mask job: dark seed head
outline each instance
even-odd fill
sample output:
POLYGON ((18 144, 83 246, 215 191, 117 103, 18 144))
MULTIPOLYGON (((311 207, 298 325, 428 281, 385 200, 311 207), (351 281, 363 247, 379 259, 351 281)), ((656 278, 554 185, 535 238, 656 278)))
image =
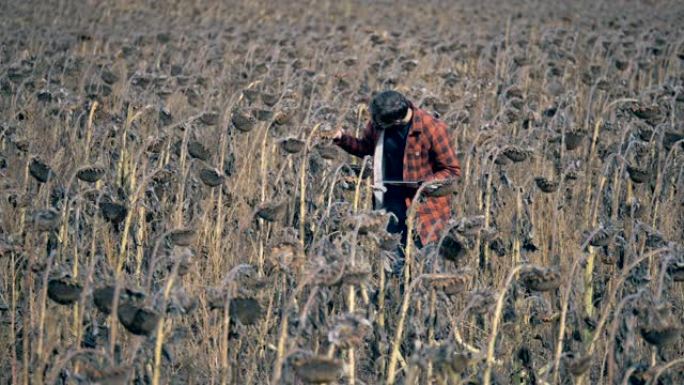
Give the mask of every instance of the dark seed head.
POLYGON ((100 75, 103 81, 108 84, 110 85, 116 83, 119 79, 119 78, 115 73, 108 69, 104 69, 101 73, 100 75))
POLYGON ((41 183, 45 183, 53 177, 54 175, 50 167, 39 159, 34 157, 29 164, 29 172, 37 181, 41 183))
POLYGON ((596 82, 596 88, 602 91, 607 91, 611 89, 612 83, 605 78, 599 78, 596 82))
POLYGON ((98 288, 93 291, 93 301, 96 308, 103 313, 107 315, 111 313, 112 309, 112 305, 115 292, 115 286, 106 286, 98 288))
POLYGON ((585 133, 580 131, 570 131, 565 133, 565 142, 566 150, 571 151, 576 149, 580 147, 585 137, 585 133))
POLYGON ((273 107, 278 101, 280 97, 276 94, 263 92, 265 93, 261 93, 261 99, 264 104, 269 107, 273 107))
POLYGON ((218 122, 219 118, 219 114, 214 112, 204 112, 200 117, 200 121, 204 124, 210 126, 216 125, 218 122))
POLYGON ((399 233, 390 233, 386 231, 381 231, 380 234, 373 234, 377 242, 380 249, 386 251, 395 251, 400 244, 401 237, 399 233))
POLYGON ((469 244, 466 238, 459 234, 452 232, 443 238, 438 247, 438 251, 440 256, 445 259, 457 263, 462 260, 467 255, 469 248, 469 244))
POLYGON ((264 122, 264 121, 268 121, 272 119, 274 115, 273 111, 272 111, 268 109, 257 109, 254 111, 254 115, 257 120, 264 122))
POLYGON ((479 289, 471 292, 466 302, 470 305, 470 310, 475 314, 481 315, 482 314, 487 313, 490 309, 496 302, 496 298, 494 294, 491 290, 485 289, 479 289))
POLYGON ((178 229, 174 229, 168 233, 168 238, 173 245, 181 247, 186 247, 191 245, 194 241, 196 237, 196 230, 189 228, 182 228, 178 229))
POLYGON ((76 302, 80 297, 82 290, 82 285, 64 278, 59 279, 51 279, 48 283, 48 289, 47 291, 48 297, 57 303, 63 305, 70 305, 76 302))
POLYGON ((414 70, 418 65, 418 61, 414 60, 406 60, 401 63, 401 66, 402 70, 409 72, 414 70))
MULTIPOLYGON (((372 167, 366 167, 364 168, 362 179, 364 179, 372 177, 373 172, 372 167)), ((354 173, 357 178, 361 173, 362 167, 359 165, 351 165, 349 166, 354 173)))
POLYGON ((558 188, 559 186, 559 182, 550 180, 544 177, 535 177, 534 180, 537 186, 542 192, 547 193, 551 193, 555 192, 558 188))
POLYGON ((462 374, 478 360, 477 356, 467 351, 462 351, 456 344, 445 342, 437 345, 427 346, 422 346, 411 359, 414 362, 422 369, 426 369, 431 364, 436 372, 442 375, 447 375, 462 374))
POLYGON ((250 103, 253 103, 258 98, 259 94, 260 94, 258 90, 252 89, 244 89, 243 91, 242 89, 242 94, 246 100, 250 103))
POLYGON ((233 112, 231 117, 231 121, 233 125, 238 131, 243 132, 247 132, 251 131, 254 127, 256 123, 256 119, 252 115, 248 113, 244 113, 238 110, 233 112))
POLYGON ((100 180, 104 175, 106 171, 104 167, 95 165, 91 165, 89 166, 85 166, 78 170, 76 175, 78 179, 82 180, 82 181, 90 183, 94 183, 100 180))
MULTIPOLYGON (((111 314, 115 290, 115 286, 111 285, 100 287, 93 290, 93 301, 96 308, 103 313, 107 315, 111 314)), ((122 303, 130 299, 135 300, 144 300, 145 294, 141 292, 122 287, 119 293, 119 301, 122 303)))
POLYGON ((675 261, 677 262, 672 262, 668 267, 667 271, 670 276, 673 280, 673 281, 680 282, 684 282, 684 262, 680 261, 675 261))
POLYGON ((42 90, 37 93, 37 99, 40 101, 45 102, 49 102, 53 100, 53 94, 48 90, 42 90))
POLYGON ((520 88, 516 86, 511 86, 504 91, 504 97, 507 99, 511 99, 515 98, 522 99, 524 98, 524 94, 521 88, 520 88))
POLYGON ((647 182, 650 175, 648 171, 642 168, 634 166, 628 165, 627 170, 629 177, 634 184, 639 184, 647 182))
POLYGON ((532 356, 530 351, 528 347, 524 346, 523 346, 518 349, 517 358, 521 361, 524 368, 532 368, 532 356))
POLYGON ((284 125, 288 123, 289 123, 294 116, 294 110, 287 108, 283 108, 275 113, 274 118, 274 123, 278 125, 284 125))
POLYGON ((187 146, 188 154, 193 158, 199 159, 204 161, 208 161, 211 157, 211 153, 198 141, 190 141, 187 146))
POLYGON ((149 336, 155 329, 159 320, 159 314, 153 310, 146 308, 140 307, 134 304, 128 302, 124 302, 119 305, 117 313, 120 321, 125 328, 134 335, 149 336))
POLYGON ((641 328, 640 331, 641 336, 643 337, 645 341, 652 345, 659 346, 666 345, 676 340, 678 340, 681 334, 681 328, 676 327, 673 325, 663 325, 659 327, 651 327, 641 328))
POLYGON ((162 107, 159 111, 159 120, 163 126, 166 126, 172 123, 173 119, 173 116, 170 110, 166 107, 162 107))
POLYGON ((149 145, 146 150, 150 152, 151 153, 157 154, 161 153, 164 148, 166 144, 166 138, 164 137, 159 137, 153 140, 149 145))
POLYGON ((110 202, 104 201, 99 204, 102 214, 104 218, 112 223, 117 224, 123 221, 127 215, 127 211, 126 207, 121 204, 110 202))
POLYGON ((83 369, 85 375, 89 381, 89 383, 105 385, 122 385, 127 384, 130 376, 134 369, 130 366, 111 367, 101 370, 86 366, 83 369))
POLYGON ((320 144, 319 144, 315 146, 316 150, 323 159, 330 160, 334 160, 338 157, 339 153, 336 146, 320 144))
POLYGON ((242 325, 254 325, 261 317, 262 313, 262 309, 258 301, 252 298, 232 298, 230 304, 230 313, 231 317, 238 320, 242 325))
POLYGON ((511 162, 511 160, 506 156, 502 154, 501 154, 494 159, 494 163, 500 166, 504 166, 510 164, 511 162))
POLYGON ((256 215, 260 218, 270 222, 276 221, 284 213, 286 208, 287 208, 286 201, 276 202, 277 201, 263 202, 256 210, 256 215))
POLYGON ((303 150, 306 143, 302 140, 292 137, 291 137, 280 140, 280 147, 286 152, 290 154, 294 154, 298 153, 303 150))
POLYGON ((614 59, 614 64, 616 68, 620 71, 624 71, 628 67, 629 63, 626 59, 622 57, 619 57, 614 59))
POLYGON ((509 159, 514 162, 521 162, 527 160, 530 154, 530 151, 516 146, 508 146, 503 150, 503 154, 509 159))
POLYGON ((342 59, 344 60, 342 61, 344 65, 350 67, 354 65, 358 62, 358 59, 356 57, 352 56, 342 59))
POLYGON ((589 245, 596 247, 602 247, 608 245, 612 239, 614 234, 606 229, 600 228, 592 235, 589 241, 589 245))
POLYGON ((652 124, 658 121, 661 113, 660 107, 657 105, 641 105, 635 104, 630 107, 630 111, 637 117, 651 124, 652 124))
POLYGON ((225 178, 218 170, 211 168, 204 168, 199 171, 199 176, 201 181, 206 185, 210 187, 216 187, 220 185, 224 182, 225 178))
POLYGON ((33 218, 33 224, 36 230, 40 232, 57 230, 60 222, 60 214, 56 211, 52 209, 48 209, 46 210, 40 210, 34 213, 33 218))
POLYGON ((559 272, 557 269, 553 269, 536 266, 532 266, 521 271, 520 276, 521 281, 528 289, 536 291, 548 291, 557 289, 560 285, 561 281, 561 277, 559 272))
POLYGON ((342 363, 338 360, 322 356, 311 356, 292 360, 292 364, 298 377, 307 383, 316 384, 333 383, 337 381, 341 374, 342 368, 342 363))
POLYGON ((682 134, 677 133, 673 132, 665 132, 663 135, 663 147, 668 151, 676 144, 674 143, 680 142, 680 146, 684 149, 684 142, 682 142, 684 139, 684 135, 682 134))

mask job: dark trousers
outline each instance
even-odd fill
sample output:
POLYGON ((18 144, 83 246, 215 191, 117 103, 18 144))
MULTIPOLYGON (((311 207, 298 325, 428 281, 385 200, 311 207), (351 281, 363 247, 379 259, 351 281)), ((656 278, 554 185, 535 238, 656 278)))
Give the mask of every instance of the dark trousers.
MULTIPOLYGON (((397 188, 389 187, 384 197, 384 209, 388 212, 392 212, 396 217, 396 221, 393 217, 387 225, 387 231, 394 234, 401 233, 401 240, 400 244, 397 248, 395 263, 393 265, 393 274, 397 275, 401 275, 403 269, 405 258, 404 252, 407 242, 408 231, 406 222, 407 216, 407 210, 405 200, 407 196, 410 197, 413 191, 397 188)), ((419 238, 414 236, 414 246, 419 249, 423 248, 419 238)))

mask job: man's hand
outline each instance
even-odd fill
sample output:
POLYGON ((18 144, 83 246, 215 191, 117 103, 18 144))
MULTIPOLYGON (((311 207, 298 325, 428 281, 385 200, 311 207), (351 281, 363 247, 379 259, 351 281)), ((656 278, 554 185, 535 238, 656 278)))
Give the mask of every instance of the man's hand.
POLYGON ((340 127, 334 129, 329 131, 329 136, 335 144, 342 148, 346 152, 358 157, 362 158, 366 156, 373 155, 374 151, 376 135, 369 121, 361 134, 359 138, 351 134, 346 130, 340 127))
POLYGON ((332 140, 337 140, 341 139, 345 132, 342 128, 337 128, 337 130, 333 133, 332 138, 332 140))
POLYGON ((338 140, 343 137, 344 133, 345 135, 345 130, 341 128, 337 128, 333 130, 319 131, 318 136, 320 139, 329 140, 334 140, 332 141, 338 140))

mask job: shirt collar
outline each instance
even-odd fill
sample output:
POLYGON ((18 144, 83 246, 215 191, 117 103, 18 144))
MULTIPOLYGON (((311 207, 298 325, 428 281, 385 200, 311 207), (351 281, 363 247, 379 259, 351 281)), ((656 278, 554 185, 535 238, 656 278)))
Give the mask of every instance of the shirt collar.
POLYGON ((409 136, 419 135, 423 130, 424 125, 423 124, 422 114, 419 108, 416 107, 413 103, 409 101, 409 108, 411 108, 413 112, 411 128, 409 132, 409 136))

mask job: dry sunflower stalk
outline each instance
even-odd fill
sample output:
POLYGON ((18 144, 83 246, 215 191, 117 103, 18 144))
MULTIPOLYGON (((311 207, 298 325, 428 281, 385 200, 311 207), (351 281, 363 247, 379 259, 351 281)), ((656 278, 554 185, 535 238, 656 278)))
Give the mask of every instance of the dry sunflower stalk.
MULTIPOLYGON (((0 58, 0 277, 8 277, 8 296, 0 296, 0 315, 17 333, 1 333, 0 343, 18 348, 0 364, 10 383, 42 382, 137 383, 200 382, 369 384, 542 383, 682 383, 684 378, 676 363, 682 346, 681 243, 683 113, 682 60, 681 2, 655 6, 643 1, 598 12, 585 0, 574 3, 570 14, 544 2, 486 3, 425 2, 417 13, 406 3, 357 2, 351 24, 345 6, 313 7, 307 2, 274 3, 257 23, 248 23, 261 4, 244 2, 237 6, 165 7, 137 1, 134 8, 77 7, 67 1, 55 14, 54 3, 27 0, 24 7, 9 7, 0 17, 4 29, 0 58), (332 142, 337 128, 361 138, 372 115, 371 96, 382 89, 396 89, 443 122, 462 169, 454 185, 442 180, 422 189, 424 198, 454 196, 451 218, 433 245, 401 247, 399 235, 386 232, 391 217, 373 210, 373 146, 361 139, 357 159, 332 142), (405 277, 393 271, 405 250, 410 251, 405 277), (98 31, 71 31, 74 25, 88 26, 98 20, 98 31), (429 29, 441 15, 450 15, 453 22, 429 29), (630 297, 641 290, 653 292, 647 301, 630 297), (305 173, 294 159, 307 153, 305 173), (592 246, 578 253, 566 252, 579 244, 592 246), (529 264, 519 274, 509 275, 521 263, 529 264), (188 25, 181 34, 171 31, 176 25, 188 25), (202 349, 199 340, 208 340, 213 349, 202 349), (559 331, 565 336, 557 352, 559 331)), ((414 130, 411 142, 432 157, 430 132, 414 130)))

